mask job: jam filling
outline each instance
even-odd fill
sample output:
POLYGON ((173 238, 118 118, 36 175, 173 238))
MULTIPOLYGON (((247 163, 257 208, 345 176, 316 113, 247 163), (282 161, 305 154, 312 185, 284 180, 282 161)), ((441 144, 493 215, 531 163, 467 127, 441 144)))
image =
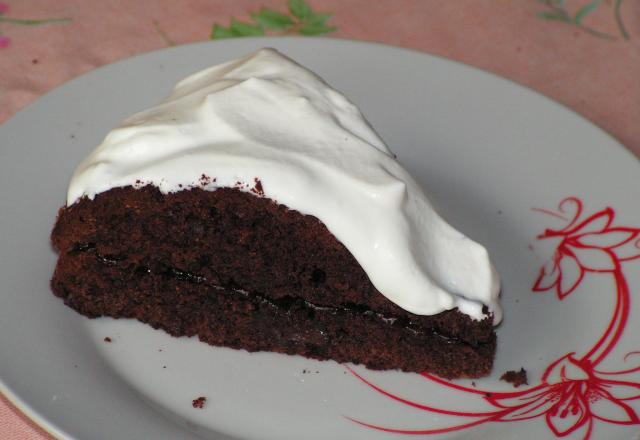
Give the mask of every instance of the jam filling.
MULTIPOLYGON (((374 311, 363 305, 351 303, 346 303, 339 306, 329 306, 316 304, 301 298, 287 296, 279 298, 268 298, 256 292, 248 292, 236 286, 223 286, 212 283, 205 277, 197 274, 182 270, 176 267, 168 267, 161 271, 155 271, 145 266, 138 266, 132 272, 140 276, 158 275, 194 284, 207 286, 227 295, 240 295, 255 303, 266 304, 286 313, 293 308, 303 308, 309 310, 311 316, 316 312, 335 314, 342 312, 355 316, 363 316, 376 319, 390 326, 401 328, 416 335, 424 335, 429 334, 440 338, 451 344, 461 344, 476 347, 482 344, 473 344, 458 338, 446 335, 436 329, 420 326, 406 317, 398 317, 388 316, 374 311)), ((97 252, 95 243, 79 243, 74 246, 70 253, 77 253, 92 252, 99 263, 110 266, 116 266, 124 259, 111 255, 104 255, 97 252)))

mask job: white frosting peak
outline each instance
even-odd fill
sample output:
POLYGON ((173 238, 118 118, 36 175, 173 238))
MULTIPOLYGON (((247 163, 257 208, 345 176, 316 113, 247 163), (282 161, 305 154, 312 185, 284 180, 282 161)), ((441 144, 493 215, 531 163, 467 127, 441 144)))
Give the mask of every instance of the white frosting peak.
POLYGON ((131 117, 108 135, 104 141, 75 171, 68 192, 67 205, 86 195, 90 198, 111 188, 134 185, 139 181, 156 185, 164 194, 199 185, 202 174, 216 179, 204 185, 209 191, 219 187, 233 187, 242 182, 248 191, 256 178, 260 179, 265 196, 298 211, 319 218, 334 236, 343 243, 361 265, 376 288, 391 301, 414 314, 431 315, 454 307, 476 319, 481 319, 484 304, 494 313, 495 323, 502 318, 498 301, 499 280, 485 249, 448 225, 434 210, 418 184, 396 161, 388 148, 365 120, 358 108, 316 75, 273 49, 264 49, 245 57, 203 70, 181 81, 170 96, 158 105, 131 117))

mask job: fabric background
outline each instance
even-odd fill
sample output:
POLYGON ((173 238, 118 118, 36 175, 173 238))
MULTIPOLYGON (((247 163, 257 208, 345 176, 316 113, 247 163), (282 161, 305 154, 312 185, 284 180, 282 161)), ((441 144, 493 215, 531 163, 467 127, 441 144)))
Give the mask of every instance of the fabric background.
MULTIPOLYGON (((576 23, 575 14, 591 1, 566 0, 563 9, 573 21, 552 20, 554 0, 307 0, 314 11, 333 14, 325 26, 337 28, 332 33, 308 38, 343 38, 371 41, 415 49, 479 67, 531 88, 571 108, 608 132, 640 157, 640 0, 619 1, 606 0, 576 23), (616 20, 615 8, 619 2, 623 27, 616 20)), ((0 123, 58 85, 104 64, 171 45, 209 40, 213 23, 227 27, 232 18, 249 23, 252 13, 266 7, 285 13, 287 9, 287 0, 5 0, 0 2, 0 123)), ((51 438, 0 395, 0 439, 43 439, 51 438)))

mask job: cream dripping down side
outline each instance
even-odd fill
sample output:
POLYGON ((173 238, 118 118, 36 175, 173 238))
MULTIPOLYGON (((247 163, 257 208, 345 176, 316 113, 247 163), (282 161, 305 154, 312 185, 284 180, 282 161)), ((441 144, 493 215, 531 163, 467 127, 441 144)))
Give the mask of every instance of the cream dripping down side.
POLYGON ((70 183, 67 200, 68 207, 85 195, 89 198, 115 187, 153 183, 165 194, 200 185, 201 175, 213 178, 204 188, 236 187, 238 182, 245 183, 247 192, 257 177, 261 182, 264 196, 299 212, 317 217, 354 256, 379 292, 405 310, 418 315, 432 315, 455 307, 475 319, 484 319, 483 306, 493 313, 495 323, 500 322, 502 313, 499 303, 499 279, 485 248, 454 229, 437 214, 420 186, 398 163, 389 149, 373 130, 355 105, 313 73, 273 49, 263 49, 242 58, 206 69, 181 81, 164 101, 129 118, 108 134, 104 142, 78 166, 70 183))

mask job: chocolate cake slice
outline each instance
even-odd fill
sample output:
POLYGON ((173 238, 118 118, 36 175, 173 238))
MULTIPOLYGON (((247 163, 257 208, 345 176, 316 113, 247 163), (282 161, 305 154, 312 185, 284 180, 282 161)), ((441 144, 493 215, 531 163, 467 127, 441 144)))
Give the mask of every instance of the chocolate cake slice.
POLYGON ((390 302, 376 290, 352 255, 317 218, 296 212, 274 202, 236 189, 205 190, 197 188, 165 195, 152 185, 141 188, 115 188, 61 209, 52 234, 52 241, 60 256, 51 284, 55 294, 80 313, 90 317, 134 318, 177 336, 196 336, 209 344, 256 351, 263 350, 362 364, 373 369, 397 369, 416 372, 428 371, 447 378, 483 376, 490 372, 496 344, 491 317, 478 322, 454 309, 431 316, 416 316, 390 302))
POLYGON ((78 166, 70 182, 66 205, 60 209, 51 239, 60 256, 51 282, 54 293, 72 308, 89 317, 135 318, 176 336, 195 336, 210 344, 254 351, 264 350, 366 365, 370 368, 435 373, 445 377, 479 377, 490 372, 496 345, 493 326, 500 321, 499 280, 486 249, 449 225, 436 211, 418 183, 404 170, 355 105, 313 73, 274 50, 266 49, 194 74, 178 84, 166 100, 125 120, 78 166))

